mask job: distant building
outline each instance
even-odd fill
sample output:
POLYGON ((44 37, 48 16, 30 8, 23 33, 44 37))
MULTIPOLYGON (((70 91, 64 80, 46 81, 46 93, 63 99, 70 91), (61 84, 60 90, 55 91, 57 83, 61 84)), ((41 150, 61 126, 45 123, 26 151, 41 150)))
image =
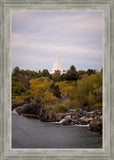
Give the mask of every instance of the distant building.
POLYGON ((63 72, 63 70, 59 60, 58 53, 57 51, 56 58, 56 59, 53 65, 53 67, 50 73, 53 74, 59 72, 60 72, 61 75, 63 72))

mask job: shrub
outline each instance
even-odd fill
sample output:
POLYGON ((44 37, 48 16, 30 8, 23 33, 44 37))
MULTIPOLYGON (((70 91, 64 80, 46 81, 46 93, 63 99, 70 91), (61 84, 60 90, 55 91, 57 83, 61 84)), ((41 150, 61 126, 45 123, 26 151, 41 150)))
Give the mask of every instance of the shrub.
POLYGON ((57 74, 58 75, 53 75, 52 78, 53 82, 57 82, 61 80, 61 76, 57 74))
POLYGON ((51 105, 46 105, 43 107, 47 110, 52 110, 53 106, 51 105))
POLYGON ((71 100, 70 103, 70 108, 75 109, 77 109, 78 108, 76 104, 76 101, 75 100, 71 100))
POLYGON ((59 98, 61 98, 61 95, 60 90, 58 85, 54 86, 56 85, 53 83, 50 85, 50 89, 51 91, 54 95, 55 96, 59 98))
POLYGON ((98 103, 94 105, 94 109, 97 109, 102 108, 102 104, 100 103, 98 103))
POLYGON ((67 112, 67 107, 62 104, 56 103, 54 107, 52 107, 52 112, 57 113, 63 113, 67 112))
POLYGON ((62 100, 62 103, 65 107, 66 105, 67 110, 73 107, 71 107, 71 102, 70 98, 66 98, 62 100))
POLYGON ((12 107, 14 108, 19 106, 23 104, 24 102, 24 97, 22 96, 15 96, 17 97, 13 100, 15 101, 12 101, 12 107))
POLYGON ((88 103, 90 108, 93 109, 94 109, 95 99, 94 93, 93 95, 90 91, 89 93, 88 98, 88 103))

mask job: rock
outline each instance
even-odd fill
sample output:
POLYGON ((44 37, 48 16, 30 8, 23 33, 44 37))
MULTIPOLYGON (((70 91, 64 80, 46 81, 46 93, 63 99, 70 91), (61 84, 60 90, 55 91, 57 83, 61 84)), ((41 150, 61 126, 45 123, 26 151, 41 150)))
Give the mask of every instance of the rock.
POLYGON ((69 109, 68 113, 69 111, 70 113, 73 112, 73 113, 77 111, 76 109, 69 109))
POLYGON ((56 113, 56 121, 58 121, 58 122, 64 118, 65 116, 65 114, 63 113, 56 113))
POLYGON ((78 124, 78 122, 76 118, 74 121, 74 124, 78 124))
POLYGON ((40 108, 40 106, 37 106, 37 107, 33 105, 29 104, 24 104, 24 105, 16 108, 16 112, 19 114, 37 114, 39 112, 40 108))
POLYGON ((47 110, 44 108, 43 107, 40 111, 40 117, 41 121, 51 122, 55 121, 53 122, 57 121, 58 122, 63 119, 65 115, 63 114, 65 113, 52 113, 51 111, 47 110))
POLYGON ((62 123, 64 125, 71 125, 69 124, 73 121, 71 119, 67 118, 66 117, 62 123))
POLYGON ((45 122, 50 121, 50 120, 49 116, 50 118, 49 111, 44 108, 43 107, 40 111, 40 120, 43 121, 47 121, 45 122))
POLYGON ((78 120, 77 119, 76 124, 80 125, 82 123, 80 122, 82 121, 78 120))
POLYGON ((35 118, 39 118, 37 119, 41 118, 37 115, 31 114, 20 114, 23 116, 35 118))
POLYGON ((73 125, 76 123, 73 121, 72 120, 70 124, 73 125))
POLYGON ((23 106, 17 107, 16 110, 17 113, 24 116, 38 118, 42 121, 49 122, 60 122, 62 120, 61 124, 66 125, 72 125, 76 124, 81 125, 85 125, 89 124, 89 129, 94 131, 98 131, 102 132, 102 109, 94 110, 96 111, 87 112, 86 110, 78 109, 71 109, 66 113, 53 113, 49 110, 45 109, 45 107, 40 105, 39 106, 28 104, 23 104, 23 106))
POLYGON ((99 118, 92 120, 89 124, 89 128, 87 128, 93 131, 100 131, 102 134, 102 119, 100 118, 99 118))
POLYGON ((80 122, 81 125, 87 125, 88 123, 88 121, 82 120, 80 122))
POLYGON ((75 119, 75 116, 72 116, 72 119, 75 119))

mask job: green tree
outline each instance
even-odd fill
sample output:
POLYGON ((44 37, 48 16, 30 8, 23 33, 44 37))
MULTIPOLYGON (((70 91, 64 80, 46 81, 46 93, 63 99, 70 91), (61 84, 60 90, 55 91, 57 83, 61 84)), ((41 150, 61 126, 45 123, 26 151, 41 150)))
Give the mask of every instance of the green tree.
POLYGON ((49 73, 47 69, 44 69, 41 74, 43 77, 49 77, 50 74, 49 73))
POLYGON ((72 90, 73 96, 73 100, 75 101, 75 105, 78 107, 90 106, 88 107, 90 108, 94 108, 95 104, 98 103, 101 105, 102 103, 102 88, 101 90, 102 86, 102 74, 100 72, 96 72, 98 73, 93 74, 90 76, 85 74, 82 79, 77 81, 77 83, 76 88, 72 88, 75 90, 73 92, 72 90))
POLYGON ((73 64, 70 68, 70 70, 73 70, 71 71, 76 72, 76 69, 74 65, 73 64))
POLYGON ((67 76, 66 79, 69 80, 76 80, 77 78, 77 73, 76 69, 74 65, 73 64, 67 72, 67 76))
POLYGON ((38 72, 38 77, 41 77, 42 74, 40 70, 38 72))
POLYGON ((60 71, 58 70, 56 70, 54 74, 55 75, 60 75, 60 71))
POLYGON ((90 90, 88 97, 88 101, 89 109, 94 109, 95 101, 95 96, 90 90))
POLYGON ((67 80, 76 80, 77 79, 77 75, 75 71, 69 70, 68 69, 67 76, 67 80))
POLYGON ((50 86, 51 92, 53 92, 54 96, 59 97, 57 98, 61 98, 61 95, 60 90, 58 85, 55 86, 55 84, 53 82, 50 86))
POLYGON ((64 72, 61 76, 61 80, 67 80, 67 74, 65 73, 64 72))
POLYGON ((61 80, 61 76, 59 74, 55 75, 56 74, 52 75, 52 80, 55 82, 57 82, 61 80))
POLYGON ((82 79, 85 74, 87 74, 87 72, 83 70, 79 70, 77 73, 77 77, 78 79, 82 79))
POLYGON ((87 72, 88 75, 95 74, 96 71, 92 69, 88 69, 87 72))
POLYGON ((20 72, 20 70, 18 66, 14 68, 13 71, 13 75, 14 75, 20 72))

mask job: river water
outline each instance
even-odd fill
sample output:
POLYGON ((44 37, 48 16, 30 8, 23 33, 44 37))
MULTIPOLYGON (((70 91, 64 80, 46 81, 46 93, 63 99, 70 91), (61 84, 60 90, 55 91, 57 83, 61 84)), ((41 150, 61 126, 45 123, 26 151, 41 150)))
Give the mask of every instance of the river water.
POLYGON ((87 127, 82 127, 67 125, 62 125, 50 122, 41 122, 41 121, 37 119, 24 117, 19 115, 15 113, 12 113, 12 148, 101 148, 102 146, 102 137, 98 135, 100 134, 98 132, 94 132, 87 129, 87 127))

